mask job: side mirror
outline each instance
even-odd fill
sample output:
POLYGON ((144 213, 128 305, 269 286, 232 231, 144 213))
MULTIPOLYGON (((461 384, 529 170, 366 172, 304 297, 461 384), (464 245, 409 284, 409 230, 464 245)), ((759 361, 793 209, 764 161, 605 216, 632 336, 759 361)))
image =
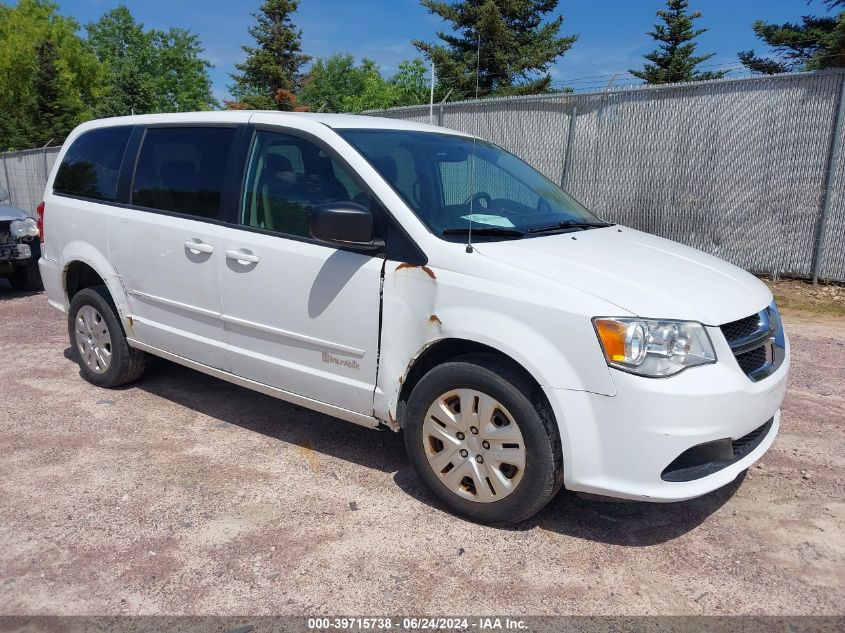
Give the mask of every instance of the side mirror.
POLYGON ((371 212, 360 205, 352 202, 333 202, 313 207, 310 214, 309 223, 310 234, 314 238, 331 245, 350 247, 368 251, 381 249, 384 245, 384 241, 373 236, 373 217, 371 212))
POLYGON ((8 191, 1 189, 0 190, 0 202, 4 202, 8 200, 10 196, 8 191))

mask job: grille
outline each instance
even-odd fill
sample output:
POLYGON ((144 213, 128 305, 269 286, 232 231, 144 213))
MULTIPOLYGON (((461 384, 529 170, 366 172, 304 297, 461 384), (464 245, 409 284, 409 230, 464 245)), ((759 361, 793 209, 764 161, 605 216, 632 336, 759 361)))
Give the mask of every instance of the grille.
POLYGON ((753 381, 760 380, 770 373, 765 370, 773 367, 767 356, 767 347, 770 343, 770 338, 772 334, 771 320, 767 312, 763 311, 759 313, 719 326, 733 352, 740 369, 753 381))
POLYGON ((743 338, 752 335, 760 329, 761 320, 758 314, 755 314, 723 325, 722 324, 721 329, 729 344, 731 344, 743 338))
POLYGON ((766 362, 766 353, 765 348, 761 346, 750 351, 736 356, 737 361, 740 367, 747 375, 763 367, 766 362))

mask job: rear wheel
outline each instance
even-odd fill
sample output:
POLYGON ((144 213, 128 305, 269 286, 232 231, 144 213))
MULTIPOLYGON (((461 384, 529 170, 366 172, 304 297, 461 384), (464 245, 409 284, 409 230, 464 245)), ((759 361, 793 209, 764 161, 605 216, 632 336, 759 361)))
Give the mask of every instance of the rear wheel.
POLYGON ((561 487, 562 459, 558 433, 537 387, 495 355, 476 354, 462 357, 434 368, 416 385, 409 399, 404 431, 406 448, 416 472, 443 504, 452 511, 471 520, 496 525, 506 525, 526 519, 542 509, 561 487))
POLYGON ((101 387, 115 387, 138 379, 143 373, 146 354, 129 346, 109 294, 105 286, 97 286, 80 290, 72 299, 68 313, 68 328, 71 347, 76 361, 80 366, 83 377, 90 382, 101 387))

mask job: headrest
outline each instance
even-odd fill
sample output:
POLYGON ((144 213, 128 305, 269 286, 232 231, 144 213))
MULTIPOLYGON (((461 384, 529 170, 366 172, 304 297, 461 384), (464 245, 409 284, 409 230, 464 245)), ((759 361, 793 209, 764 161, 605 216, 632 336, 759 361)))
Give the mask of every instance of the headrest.
POLYGON ((264 169, 272 173, 285 172, 292 172, 293 168, 291 162, 286 157, 276 154, 267 154, 264 158, 264 169))

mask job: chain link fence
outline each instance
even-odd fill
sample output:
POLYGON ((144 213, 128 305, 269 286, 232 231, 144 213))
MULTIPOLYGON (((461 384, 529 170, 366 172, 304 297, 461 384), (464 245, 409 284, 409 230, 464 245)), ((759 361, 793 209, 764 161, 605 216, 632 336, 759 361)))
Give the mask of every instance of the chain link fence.
POLYGON ((505 147, 557 182, 601 217, 693 246, 759 274, 845 280, 845 175, 836 139, 843 136, 841 110, 845 72, 829 71, 662 86, 644 86, 612 91, 479 100, 436 105, 431 118, 428 106, 391 109, 367 114, 436 124, 476 135, 505 147))
MULTIPOLYGON (((615 91, 491 99, 435 105, 432 122, 490 140, 523 158, 604 218, 672 239, 721 257, 755 273, 845 281, 845 197, 843 97, 845 71, 828 71, 664 86, 633 87, 615 91)), ((10 191, 10 203, 33 213, 41 199, 46 178, 60 148, 50 148, 2 154, 0 188, 10 191)), ((419 122, 430 122, 428 105, 367 113, 419 122)))

